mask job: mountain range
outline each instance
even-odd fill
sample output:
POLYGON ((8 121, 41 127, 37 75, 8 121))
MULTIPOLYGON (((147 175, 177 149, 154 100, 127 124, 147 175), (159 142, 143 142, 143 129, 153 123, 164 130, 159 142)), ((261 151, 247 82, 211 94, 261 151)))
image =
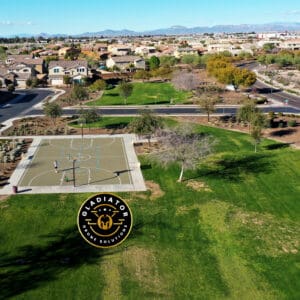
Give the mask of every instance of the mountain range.
MULTIPOLYGON (((133 36, 156 35, 189 35, 193 34, 214 33, 238 33, 257 32, 300 31, 300 22, 287 23, 279 22, 274 23, 260 24, 251 24, 229 25, 217 25, 209 27, 208 26, 196 27, 189 28, 184 26, 179 25, 173 26, 169 28, 164 28, 146 31, 134 31, 126 29, 119 30, 115 30, 107 29, 102 31, 94 32, 86 32, 79 34, 72 35, 72 37, 102 37, 133 36)), ((63 37, 70 36, 67 34, 53 34, 41 33, 36 35, 28 34, 19 34, 20 37, 42 36, 46 38, 51 37, 63 37)))

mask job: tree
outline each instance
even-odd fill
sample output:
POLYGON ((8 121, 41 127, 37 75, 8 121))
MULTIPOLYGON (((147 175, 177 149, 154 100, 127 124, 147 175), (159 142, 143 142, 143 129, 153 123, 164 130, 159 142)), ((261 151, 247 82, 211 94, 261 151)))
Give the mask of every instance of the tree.
POLYGON ((63 83, 66 85, 71 85, 72 83, 72 78, 68 75, 64 75, 63 78, 63 83))
POLYGON ((244 69, 235 68, 234 72, 233 73, 233 83, 236 88, 237 88, 241 85, 245 87, 248 87, 252 85, 256 82, 256 74, 250 70, 244 69))
POLYGON ((125 106, 127 103, 127 99, 132 93, 133 89, 133 85, 130 83, 128 83, 124 81, 119 85, 120 96, 124 98, 124 102, 125 106))
POLYGON ((262 137, 262 127, 257 126, 253 126, 255 127, 252 127, 250 134, 254 141, 255 153, 257 152, 257 146, 260 142, 262 137))
POLYGON ((265 52, 270 52, 275 48, 275 44, 273 43, 265 43, 263 46, 263 50, 267 51, 265 52))
POLYGON ((71 98, 75 99, 76 100, 84 100, 88 98, 88 93, 84 87, 78 84, 75 84, 71 92, 71 98))
POLYGON ((160 66, 166 66, 170 67, 175 65, 178 61, 178 59, 173 56, 161 56, 160 59, 160 66))
POLYGON ((11 93, 15 91, 15 87, 14 84, 8 84, 7 87, 8 92, 12 92, 11 93))
POLYGON ((80 118, 85 120, 85 121, 87 124, 95 122, 99 120, 100 116, 95 108, 90 108, 92 109, 81 109, 79 112, 80 118))
POLYGON ((149 72, 145 70, 139 70, 134 74, 133 78, 136 79, 142 79, 144 82, 144 80, 148 80, 151 76, 149 72))
POLYGON ((183 126, 179 126, 171 130, 166 130, 162 131, 161 135, 160 140, 163 145, 162 149, 160 152, 153 154, 153 157, 165 166, 169 165, 171 163, 176 162, 180 164, 180 174, 178 179, 178 183, 182 181, 184 170, 189 169, 196 169, 200 161, 205 158, 211 153, 214 142, 209 136, 199 134, 194 132, 193 128, 185 124, 183 126))
POLYGON ((150 70, 154 70, 159 68, 160 65, 160 61, 158 57, 156 56, 152 56, 149 60, 149 64, 150 70))
POLYGON ((210 114, 214 112, 215 110, 215 104, 219 102, 219 98, 216 97, 211 95, 203 94, 199 99, 199 104, 200 108, 204 110, 207 115, 207 120, 209 123, 210 119, 210 114))
POLYGON ((199 79, 196 75, 190 72, 176 72, 173 77, 172 79, 172 83, 176 89, 180 90, 191 91, 196 89, 199 85, 200 80, 199 79))
POLYGON ((166 79, 170 79, 172 74, 172 69, 168 66, 163 66, 151 71, 151 76, 156 77, 160 77, 166 79))
POLYGON ((32 83, 32 79, 30 78, 29 77, 26 81, 26 87, 31 87, 32 83))
POLYGON ((26 87, 28 87, 33 88, 38 86, 39 82, 39 80, 35 77, 31 77, 27 79, 26 82, 26 87))
POLYGON ((135 118, 134 120, 130 122, 129 127, 130 131, 140 136, 140 135, 144 135, 148 138, 149 147, 150 145, 151 136, 157 132, 158 130, 163 128, 162 118, 155 115, 152 111, 148 110, 142 110, 139 117, 135 118))
POLYGON ((6 60, 7 55, 6 54, 6 50, 9 48, 2 46, 0 46, 0 60, 4 60, 2 61, 6 60))
POLYGON ((260 142, 262 135, 262 129, 265 127, 266 123, 266 118, 261 111, 257 108, 253 102, 248 101, 241 107, 240 108, 237 115, 239 120, 241 120, 248 123, 249 129, 250 134, 254 141, 255 148, 255 152, 257 152, 257 146, 260 142))
POLYGON ((244 105, 240 107, 237 113, 237 118, 240 122, 241 121, 248 123, 249 131, 250 131, 252 123, 252 122, 255 118, 255 116, 259 111, 259 109, 258 109, 253 101, 246 101, 244 105))
POLYGON ((46 102, 44 105, 43 109, 46 116, 50 117, 52 119, 54 126, 56 123, 56 119, 62 115, 62 108, 56 103, 50 102, 46 102))
POLYGON ((105 81, 100 79, 96 80, 93 84, 89 86, 89 91, 93 92, 98 91, 104 90, 105 89, 107 85, 105 81))

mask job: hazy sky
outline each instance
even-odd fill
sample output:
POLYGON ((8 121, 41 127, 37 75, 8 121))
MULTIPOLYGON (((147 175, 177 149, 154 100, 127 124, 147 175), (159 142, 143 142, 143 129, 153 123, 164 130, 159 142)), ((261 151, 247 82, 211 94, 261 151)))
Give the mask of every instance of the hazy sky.
POLYGON ((0 36, 22 33, 31 33, 36 34, 41 32, 75 34, 89 31, 93 32, 108 29, 127 29, 139 31, 169 27, 175 25, 181 25, 189 27, 200 26, 211 26, 219 24, 247 24, 275 22, 300 22, 300 0, 294 0, 226 0, 222 1, 218 0, 154 0, 148 1, 136 0, 39 0, 0 0, 0 36))

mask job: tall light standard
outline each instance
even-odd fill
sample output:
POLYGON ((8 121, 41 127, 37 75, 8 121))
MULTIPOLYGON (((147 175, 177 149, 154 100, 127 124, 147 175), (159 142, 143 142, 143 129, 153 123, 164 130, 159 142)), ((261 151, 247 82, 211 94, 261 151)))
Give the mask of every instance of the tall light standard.
POLYGON ((75 171, 75 167, 76 159, 73 159, 73 187, 77 186, 76 185, 75 171))

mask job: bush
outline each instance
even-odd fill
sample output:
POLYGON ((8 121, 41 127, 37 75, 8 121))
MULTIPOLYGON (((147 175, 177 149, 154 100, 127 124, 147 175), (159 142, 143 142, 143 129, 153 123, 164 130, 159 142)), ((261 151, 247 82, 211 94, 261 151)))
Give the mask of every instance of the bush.
POLYGON ((261 98, 256 98, 255 101, 256 104, 265 104, 263 103, 268 102, 267 98, 263 97, 259 97, 261 98))
POLYGON ((14 92, 15 90, 15 86, 13 84, 9 84, 7 87, 8 92, 14 92))
POLYGON ((283 120, 280 120, 278 124, 279 129, 280 128, 283 128, 287 126, 287 122, 283 120))
POLYGON ((289 120, 288 122, 288 126, 291 127, 296 127, 297 125, 297 124, 296 120, 289 120))

